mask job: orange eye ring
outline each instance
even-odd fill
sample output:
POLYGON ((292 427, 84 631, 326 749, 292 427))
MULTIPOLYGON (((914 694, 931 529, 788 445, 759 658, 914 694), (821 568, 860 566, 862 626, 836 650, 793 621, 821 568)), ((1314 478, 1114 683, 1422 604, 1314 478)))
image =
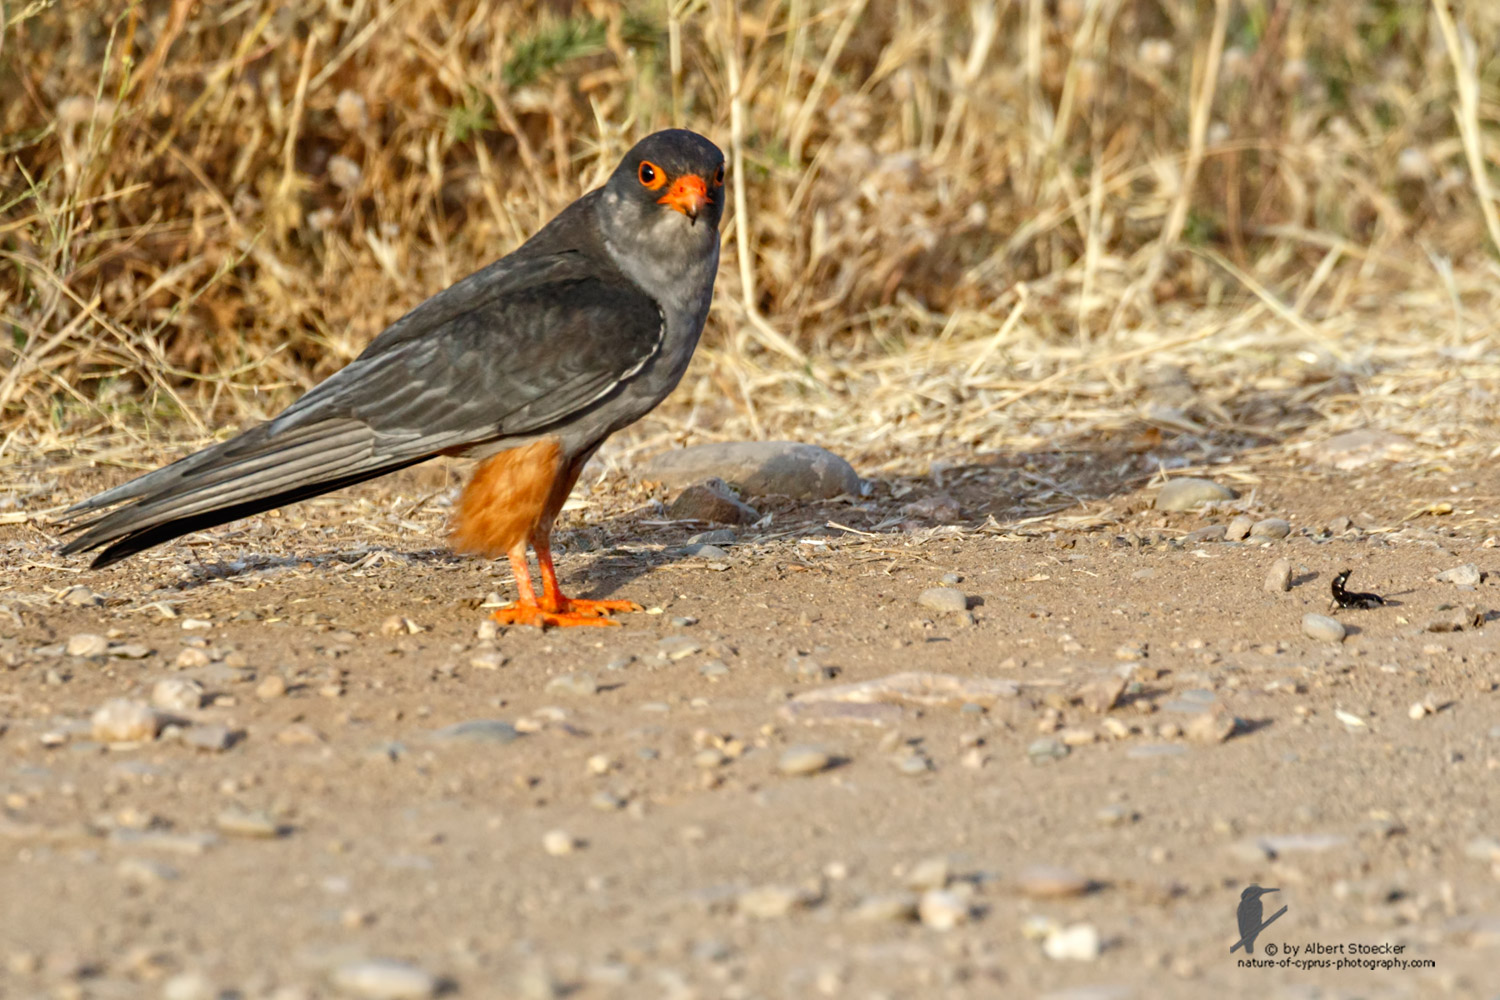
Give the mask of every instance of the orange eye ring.
POLYGON ((658 190, 666 184, 666 174, 661 168, 649 161, 642 161, 638 169, 638 179, 643 186, 652 191, 658 190))
POLYGON ((715 187, 719 187, 723 185, 725 177, 725 170, 722 164, 716 170, 713 181, 715 187))

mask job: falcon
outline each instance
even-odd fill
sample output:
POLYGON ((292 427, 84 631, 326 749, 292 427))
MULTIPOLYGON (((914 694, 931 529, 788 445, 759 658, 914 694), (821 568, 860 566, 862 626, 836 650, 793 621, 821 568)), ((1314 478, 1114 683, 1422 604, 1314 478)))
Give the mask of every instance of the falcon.
POLYGON ((65 554, 97 550, 92 566, 103 567, 173 538, 372 479, 444 454, 479 460, 459 499, 449 530, 453 549, 490 558, 509 557, 518 598, 493 614, 499 623, 550 626, 617 625, 610 613, 641 610, 632 601, 571 599, 559 587, 549 546, 554 521, 586 462, 609 435, 646 415, 673 390, 686 370, 707 316, 718 265, 725 176, 723 153, 695 132, 674 129, 651 134, 633 147, 603 185, 578 199, 515 251, 426 300, 377 336, 358 357, 266 423, 75 505, 60 516, 76 535, 61 550, 65 554), (540 581, 539 595, 527 559, 527 545, 535 552, 540 581))

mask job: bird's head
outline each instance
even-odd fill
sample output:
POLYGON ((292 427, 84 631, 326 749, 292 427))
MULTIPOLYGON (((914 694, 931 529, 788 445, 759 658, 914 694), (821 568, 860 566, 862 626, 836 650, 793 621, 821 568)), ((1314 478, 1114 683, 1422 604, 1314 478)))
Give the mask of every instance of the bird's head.
POLYGON ((604 187, 603 219, 608 237, 618 245, 666 261, 678 256, 700 258, 710 246, 716 247, 726 192, 724 156, 717 146, 699 134, 687 130, 673 129, 654 133, 637 143, 625 156, 604 187))
POLYGON ((1245 888, 1242 892, 1242 900, 1257 899, 1265 894, 1279 891, 1279 888, 1269 888, 1252 885, 1245 888))

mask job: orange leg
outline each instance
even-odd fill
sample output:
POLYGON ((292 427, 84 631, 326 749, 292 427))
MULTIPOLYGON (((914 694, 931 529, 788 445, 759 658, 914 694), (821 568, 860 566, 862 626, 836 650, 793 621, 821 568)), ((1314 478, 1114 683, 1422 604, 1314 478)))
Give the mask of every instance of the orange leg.
POLYGON ((494 620, 503 625, 611 626, 620 624, 606 617, 613 611, 638 611, 642 608, 630 601, 597 601, 567 598, 560 590, 550 551, 550 529, 591 451, 563 464, 556 440, 544 439, 491 456, 478 467, 460 499, 451 536, 456 549, 492 557, 506 553, 516 580, 517 600, 493 612, 494 620), (542 595, 539 601, 526 558, 527 541, 536 551, 542 579, 542 595))
POLYGON ((606 617, 611 611, 639 611, 641 606, 629 601, 598 601, 568 598, 560 591, 547 540, 539 538, 534 541, 543 583, 543 593, 539 602, 535 592, 526 560, 524 545, 509 552, 509 558, 516 580, 518 600, 496 610, 492 616, 497 623, 504 625, 532 625, 542 628, 549 626, 565 627, 578 626, 619 626, 619 622, 606 617))
POLYGON ((643 610, 641 606, 630 600, 595 600, 579 598, 569 598, 562 593, 558 583, 550 550, 550 539, 544 536, 533 539, 543 584, 542 608, 590 619, 592 623, 611 625, 620 624, 604 617, 613 612, 638 612, 643 610))

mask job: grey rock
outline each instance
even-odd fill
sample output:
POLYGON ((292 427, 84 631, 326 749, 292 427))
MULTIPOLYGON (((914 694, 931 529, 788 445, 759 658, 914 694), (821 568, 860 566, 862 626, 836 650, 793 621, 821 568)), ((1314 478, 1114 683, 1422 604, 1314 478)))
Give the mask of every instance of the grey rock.
POLYGON ((1070 753, 1069 747, 1056 738, 1050 737, 1043 737, 1032 742, 1027 749, 1027 755, 1036 765, 1062 759, 1070 753))
POLYGON ((1302 630, 1305 635, 1314 640, 1338 643, 1343 641, 1346 635, 1346 630, 1342 623, 1331 617, 1322 614, 1308 613, 1303 616, 1302 623, 1302 630))
POLYGON ((730 558, 730 553, 716 545, 710 544, 690 543, 683 547, 682 554, 688 557, 713 561, 722 561, 730 558))
POLYGON ((725 482, 716 478, 712 478, 686 487, 668 507, 667 514, 674 519, 705 521, 730 524, 752 524, 760 518, 759 513, 737 497, 725 482))
POLYGON ((1476 586, 1482 581, 1482 574, 1475 563, 1467 563, 1440 573, 1436 575, 1435 580, 1441 583, 1447 583, 1462 587, 1471 587, 1476 586))
POLYGON ((815 445, 785 441, 711 443, 663 453, 648 461, 640 473, 640 479, 660 481, 671 487, 680 487, 712 477, 721 478, 748 496, 780 495, 803 500, 827 499, 845 494, 858 496, 861 491, 860 479, 851 466, 835 454, 815 445))
POLYGON ((333 985, 344 993, 369 1000, 414 1000, 435 996, 440 985, 436 977, 417 966, 410 963, 389 959, 369 959, 343 964, 334 970, 331 977, 333 985))
POLYGON ((1263 582, 1263 590, 1269 593, 1276 594, 1285 593, 1291 589, 1292 567, 1290 560, 1283 558, 1278 558, 1271 566, 1263 582))
POLYGON ((1352 520, 1347 516, 1343 515, 1339 515, 1330 520, 1327 525, 1327 529, 1333 536, 1340 536, 1348 532, 1354 528, 1352 520))
POLYGON ((1126 751, 1126 758, 1143 759, 1159 757, 1181 756, 1187 754, 1187 749, 1181 745, 1166 743, 1157 743, 1153 744, 1139 744, 1129 747, 1126 751))
POLYGON ((1228 541, 1243 541, 1249 534, 1254 523, 1253 519, 1242 514, 1234 517, 1227 525, 1225 536, 1228 541))
POLYGON ((478 719, 459 722, 430 733, 433 741, 446 743, 461 742, 506 744, 516 740, 520 735, 513 725, 501 720, 491 719, 478 719))
POLYGON ((1255 522, 1252 526, 1249 534, 1251 538, 1257 538, 1275 540, 1286 538, 1290 534, 1291 528, 1290 523, 1284 519, 1278 518, 1268 518, 1255 522))
POLYGON ((1227 537, 1227 529, 1225 525, 1210 525, 1187 533, 1182 539, 1182 545, 1197 545, 1205 542, 1224 541, 1227 537))
POLYGON ((112 657, 123 659, 144 659, 152 655, 154 651, 150 647, 140 643, 124 643, 109 647, 107 654, 112 657))
POLYGON ((737 540, 737 534, 732 528, 720 528, 703 531, 691 536, 688 540, 688 545, 722 546, 734 544, 737 540))
POLYGON ((224 752, 234 745, 239 734, 227 726, 220 724, 191 725, 182 735, 183 745, 209 752, 224 752))
POLYGON ((1211 480, 1198 478, 1185 477, 1170 480, 1159 492, 1155 500, 1156 509, 1167 511, 1189 511, 1208 503, 1235 499, 1236 495, 1233 491, 1211 480))
POLYGON ((948 587, 934 587, 923 590, 916 600, 920 606, 941 613, 961 613, 968 609, 968 597, 959 589, 948 587))

